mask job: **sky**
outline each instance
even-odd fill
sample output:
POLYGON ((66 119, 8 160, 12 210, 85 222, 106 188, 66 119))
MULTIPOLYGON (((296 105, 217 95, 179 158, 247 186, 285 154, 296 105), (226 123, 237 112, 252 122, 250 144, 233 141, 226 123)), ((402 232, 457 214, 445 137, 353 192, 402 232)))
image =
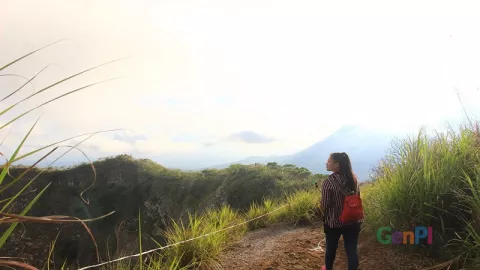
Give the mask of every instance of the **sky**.
MULTIPOLYGON (((276 0, 212 1, 208 0, 182 1, 118 0, 90 1, 23 1, 3 0, 0 16, 0 66, 50 43, 61 41, 18 62, 0 73, 19 75, 30 78, 46 67, 40 75, 14 95, 0 103, 3 109, 41 89, 73 74, 116 59, 120 60, 87 72, 28 99, 0 117, 2 125, 21 113, 59 95, 89 84, 110 80, 67 96, 30 113, 0 130, 0 139, 6 138, 0 148, 1 153, 9 157, 36 120, 40 119, 20 152, 26 153, 44 145, 84 133, 113 129, 121 130, 98 134, 78 146, 92 159, 126 153, 138 157, 154 158, 169 166, 196 167, 229 162, 256 155, 266 156, 292 154, 321 140, 345 125, 358 125, 404 133, 417 131, 420 126, 439 127, 446 121, 462 119, 464 112, 457 97, 458 92, 469 115, 478 115, 480 98, 480 22, 478 1, 332 1, 276 0)), ((2 96, 8 95, 26 82, 20 76, 0 76, 2 96)), ((81 152, 73 150, 62 159, 67 163, 85 161, 81 152)), ((61 145, 74 145, 80 138, 61 145)), ((54 161, 55 153, 44 162, 54 161)), ((62 146, 58 153, 70 149, 62 146)))

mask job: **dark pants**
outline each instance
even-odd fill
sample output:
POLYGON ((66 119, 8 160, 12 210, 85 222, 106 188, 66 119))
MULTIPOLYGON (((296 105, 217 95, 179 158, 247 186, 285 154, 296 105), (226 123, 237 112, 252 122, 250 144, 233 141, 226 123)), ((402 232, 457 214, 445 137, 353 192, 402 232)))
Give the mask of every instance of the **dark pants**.
POLYGON ((324 229, 326 240, 325 265, 327 270, 332 270, 336 255, 339 240, 341 235, 343 235, 344 245, 348 261, 348 270, 357 270, 359 265, 357 250, 358 238, 361 227, 361 224, 356 224, 352 225, 347 225, 341 228, 330 228, 326 225, 324 225, 324 229))

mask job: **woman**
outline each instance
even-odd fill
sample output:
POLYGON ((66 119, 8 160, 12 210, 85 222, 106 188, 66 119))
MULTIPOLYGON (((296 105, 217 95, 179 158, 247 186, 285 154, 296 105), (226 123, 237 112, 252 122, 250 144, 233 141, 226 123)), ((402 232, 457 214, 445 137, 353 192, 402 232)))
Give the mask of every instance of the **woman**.
POLYGON ((348 270, 354 270, 358 269, 358 260, 357 247, 359 234, 363 220, 356 221, 344 224, 339 220, 342 211, 345 194, 351 192, 355 192, 360 195, 359 188, 356 177, 353 173, 351 163, 349 157, 346 153, 331 153, 326 164, 326 170, 333 173, 323 182, 322 189, 322 195, 320 204, 324 213, 324 231, 326 240, 325 264, 321 270, 332 270, 340 236, 343 235, 345 249, 348 260, 348 270))

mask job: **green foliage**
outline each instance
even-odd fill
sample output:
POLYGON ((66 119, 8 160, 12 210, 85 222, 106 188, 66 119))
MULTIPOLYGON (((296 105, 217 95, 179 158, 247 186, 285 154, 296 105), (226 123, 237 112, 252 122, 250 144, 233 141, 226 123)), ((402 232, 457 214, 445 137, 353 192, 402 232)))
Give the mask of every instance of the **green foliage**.
MULTIPOLYGON (((150 270, 167 270, 165 269, 172 270, 184 270, 191 269, 195 266, 192 264, 184 266, 181 266, 181 258, 165 259, 167 258, 160 257, 158 258, 153 259, 147 264, 145 264, 145 267, 150 270)), ((132 269, 130 268, 124 268, 127 269, 132 269)))
MULTIPOLYGON (((10 236, 15 228, 18 224, 18 222, 13 222, 9 227, 2 235, 0 238, 0 249, 4 245, 6 241, 10 236)), ((37 201, 40 197, 45 191, 48 187, 50 185, 47 185, 44 189, 39 192, 30 202, 20 214, 20 216, 25 216, 32 207, 37 201)))
POLYGON ((131 260, 121 260, 123 261, 119 261, 112 264, 108 264, 99 268, 102 270, 125 270, 138 269, 140 264, 139 262, 136 266, 131 260))
MULTIPOLYGON (((217 210, 209 209, 204 215, 206 218, 206 222, 215 227, 215 231, 224 230, 228 227, 239 224, 244 222, 245 220, 239 213, 233 210, 230 206, 226 205, 217 210)), ((233 230, 229 229, 225 234, 223 233, 219 235, 220 239, 223 244, 232 242, 236 240, 245 234, 247 230, 246 224, 235 227, 233 230)))
POLYGON ((469 176, 465 174, 465 183, 468 188, 457 188, 455 191, 460 201, 460 205, 464 208, 462 212, 468 214, 459 217, 466 226, 466 235, 463 239, 459 239, 457 244, 462 247, 462 251, 472 267, 480 268, 480 168, 477 168, 473 179, 469 176))
POLYGON ((270 213, 269 212, 273 211, 276 206, 272 200, 266 199, 263 201, 263 205, 257 205, 256 203, 252 203, 248 211, 246 212, 245 217, 246 220, 251 220, 257 218, 257 219, 253 220, 254 221, 248 223, 248 228, 249 230, 253 230, 266 227, 273 222, 275 222, 271 215, 268 215, 265 214, 270 213), (267 215, 264 217, 259 218, 256 217, 262 216, 262 215, 267 215))
POLYGON ((249 208, 252 203, 261 203, 264 197, 269 197, 276 198, 280 197, 285 193, 290 193, 313 186, 313 182, 327 176, 323 175, 312 175, 311 172, 304 168, 299 168, 289 164, 283 166, 279 166, 275 163, 270 163, 266 165, 255 164, 257 165, 232 165, 227 169, 228 174, 223 185, 227 187, 227 202, 236 208, 244 210, 249 208))
POLYGON ((315 210, 318 203, 320 199, 320 194, 315 190, 309 190, 305 191, 300 191, 294 194, 287 196, 287 206, 284 211, 284 212, 280 214, 282 218, 294 225, 299 225, 310 224, 315 218, 315 210))
POLYGON ((189 221, 186 227, 182 221, 179 223, 173 222, 170 228, 163 232, 167 239, 167 244, 172 244, 198 237, 194 240, 175 245, 165 250, 165 257, 171 260, 177 260, 180 266, 196 265, 198 267, 214 268, 218 266, 216 259, 222 250, 231 242, 237 239, 247 230, 245 226, 239 226, 226 230, 230 226, 241 223, 243 219, 228 207, 224 207, 217 211, 209 210, 205 215, 199 216, 189 215, 189 221), (207 234, 211 234, 204 237, 199 237, 207 234))
POLYGON ((474 126, 463 126, 457 131, 451 129, 445 134, 438 133, 433 137, 428 137, 422 129, 416 138, 410 138, 400 141, 392 147, 392 151, 382 161, 376 170, 375 181, 362 189, 363 199, 365 204, 366 220, 374 231, 381 226, 389 226, 401 231, 410 230, 411 226, 432 226, 434 235, 433 247, 428 249, 422 249, 417 245, 406 245, 419 252, 429 251, 424 255, 433 255, 450 259, 467 251, 458 245, 454 245, 452 241, 460 237, 468 243, 468 253, 478 257, 479 237, 474 231, 478 232, 479 206, 480 199, 474 194, 479 194, 479 185, 468 179, 477 179, 478 173, 476 167, 480 165, 479 146, 480 138, 474 126))

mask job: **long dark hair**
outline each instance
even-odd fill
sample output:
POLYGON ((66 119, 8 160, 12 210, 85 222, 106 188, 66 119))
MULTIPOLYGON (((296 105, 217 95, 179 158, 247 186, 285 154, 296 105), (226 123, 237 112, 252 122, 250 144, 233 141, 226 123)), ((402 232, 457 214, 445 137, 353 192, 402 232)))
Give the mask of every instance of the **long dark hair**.
POLYGON ((346 185, 346 186, 349 191, 353 191, 356 192, 357 190, 357 181, 356 177, 353 173, 351 162, 349 156, 344 152, 336 152, 330 154, 331 159, 338 163, 339 165, 339 170, 337 173, 345 176, 347 180, 346 185))

